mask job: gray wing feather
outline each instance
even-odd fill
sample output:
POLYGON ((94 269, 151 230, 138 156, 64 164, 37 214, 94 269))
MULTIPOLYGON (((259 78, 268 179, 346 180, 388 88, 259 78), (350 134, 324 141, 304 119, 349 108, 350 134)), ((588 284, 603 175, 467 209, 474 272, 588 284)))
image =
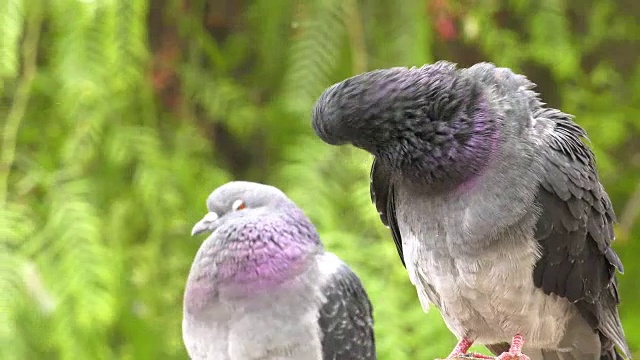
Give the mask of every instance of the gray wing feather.
POLYGON ((622 263, 609 244, 614 240, 613 225, 615 216, 609 197, 599 182, 593 154, 580 138, 586 136, 585 131, 572 121, 570 116, 554 109, 539 109, 534 118, 552 120, 554 128, 541 151, 545 159, 545 174, 536 199, 541 215, 536 226, 536 237, 541 245, 542 255, 534 270, 534 284, 547 293, 554 293, 573 302, 581 315, 600 335, 604 359, 616 359, 614 344, 628 357, 629 351, 617 311, 618 299, 616 269, 623 271, 622 263))
POLYGON ((376 356, 373 323, 372 306, 359 278, 346 264, 342 264, 339 268, 323 286, 322 291, 327 300, 320 309, 319 325, 323 335, 322 342, 323 360, 375 360, 376 356))

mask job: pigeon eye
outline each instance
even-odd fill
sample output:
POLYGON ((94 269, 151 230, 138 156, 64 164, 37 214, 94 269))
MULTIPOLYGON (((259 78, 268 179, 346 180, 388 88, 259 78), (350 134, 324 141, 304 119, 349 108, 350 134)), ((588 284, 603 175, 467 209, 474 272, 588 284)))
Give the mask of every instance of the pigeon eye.
POLYGON ((241 200, 236 200, 232 205, 232 210, 235 211, 245 209, 246 207, 243 201, 241 200))

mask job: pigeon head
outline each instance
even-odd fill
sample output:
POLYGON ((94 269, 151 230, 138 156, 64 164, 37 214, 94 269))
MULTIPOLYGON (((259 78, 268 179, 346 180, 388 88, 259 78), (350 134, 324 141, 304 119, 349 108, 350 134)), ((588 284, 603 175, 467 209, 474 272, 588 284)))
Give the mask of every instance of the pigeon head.
POLYGON ((197 255, 192 269, 215 278, 217 284, 239 288, 243 291, 252 291, 276 286, 302 271, 308 259, 313 255, 324 250, 314 226, 301 210, 281 191, 275 187, 251 182, 235 181, 223 185, 213 191, 207 199, 208 213, 193 226, 192 235, 208 232, 212 233, 203 243, 197 255))
POLYGON ((478 80, 456 69, 455 65, 444 61, 418 68, 407 68, 399 67, 372 71, 349 78, 326 89, 314 105, 312 124, 317 135, 324 141, 333 145, 350 143, 371 153, 394 169, 428 182, 461 180, 478 172, 486 165, 496 144, 499 117, 489 101, 488 93, 478 80))
POLYGON ((208 212, 201 220, 193 226, 191 236, 206 232, 212 232, 218 227, 228 222, 232 222, 247 217, 258 216, 262 213, 268 213, 275 210, 285 208, 295 208, 295 205, 282 191, 275 187, 267 185, 242 181, 234 181, 221 186, 213 191, 208 197, 206 201, 208 212))

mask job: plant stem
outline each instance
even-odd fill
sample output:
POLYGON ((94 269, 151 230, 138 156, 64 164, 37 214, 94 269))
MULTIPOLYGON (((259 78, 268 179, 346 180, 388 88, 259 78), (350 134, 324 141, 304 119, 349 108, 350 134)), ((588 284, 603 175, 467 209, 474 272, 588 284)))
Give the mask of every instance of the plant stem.
POLYGON ((634 225, 636 221, 640 215, 640 183, 638 183, 635 189, 629 198, 625 207, 623 210, 619 219, 620 229, 622 233, 618 240, 622 243, 626 242, 630 234, 633 230, 634 225))
POLYGON ((353 53, 352 68, 353 74, 358 74, 367 71, 367 57, 365 37, 363 27, 364 25, 360 13, 357 0, 349 0, 344 3, 346 15, 345 19, 346 21, 345 25, 347 29, 353 53))
POLYGON ((0 207, 4 207, 7 202, 9 176, 15 160, 17 137, 21 122, 24 117, 29 100, 32 84, 37 71, 37 53, 42 21, 41 3, 31 7, 22 48, 23 68, 23 74, 17 86, 16 93, 4 125, 2 144, 2 151, 0 161, 0 207))

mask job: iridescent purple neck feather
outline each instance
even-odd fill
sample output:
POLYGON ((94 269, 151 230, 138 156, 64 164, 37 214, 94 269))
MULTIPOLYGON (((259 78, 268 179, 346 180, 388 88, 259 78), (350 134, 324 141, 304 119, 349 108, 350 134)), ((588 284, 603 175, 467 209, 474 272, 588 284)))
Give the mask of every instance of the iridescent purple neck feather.
POLYGON ((240 296, 252 296, 265 291, 276 291, 307 269, 307 263, 313 260, 315 255, 324 251, 323 247, 315 228, 301 210, 292 205, 285 205, 277 209, 272 209, 269 213, 257 211, 227 222, 215 230, 213 234, 206 240, 196 258, 197 265, 209 277, 208 281, 215 284, 219 291, 240 296), (210 269, 216 269, 215 273, 209 273, 210 269))
POLYGON ((313 226, 298 209, 290 209, 271 219, 259 219, 255 222, 246 222, 230 228, 226 233, 221 233, 221 236, 227 236, 229 240, 224 257, 219 259, 217 281, 222 285, 236 286, 258 291, 278 286, 301 272, 312 255, 323 250, 317 234, 313 226))

